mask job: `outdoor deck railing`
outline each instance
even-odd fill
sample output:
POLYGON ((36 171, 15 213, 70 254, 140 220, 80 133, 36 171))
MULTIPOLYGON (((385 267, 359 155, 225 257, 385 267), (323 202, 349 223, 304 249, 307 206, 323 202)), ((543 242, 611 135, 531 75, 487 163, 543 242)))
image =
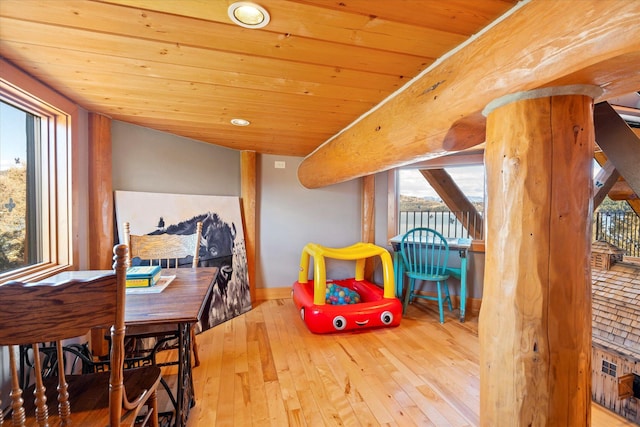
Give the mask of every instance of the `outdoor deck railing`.
POLYGON ((633 257, 640 257, 640 218, 634 212, 616 211, 597 211, 594 216, 594 229, 593 234, 595 240, 603 240, 625 251, 625 255, 633 257))
POLYGON ((399 233, 403 234, 410 229, 418 227, 424 227, 434 229, 449 238, 471 238, 469 230, 471 224, 482 233, 482 228, 481 224, 473 224, 476 217, 469 212, 437 211, 400 211, 399 220, 399 233), (457 219, 460 217, 461 221, 457 219))
MULTIPOLYGON (((625 251, 625 255, 633 257, 640 257, 640 219, 634 212, 614 211, 598 211, 594 216, 593 240, 604 240, 625 251)), ((477 229, 483 230, 480 224, 471 224, 475 217, 468 212, 435 211, 399 211, 399 233, 403 234, 414 227, 425 227, 434 229, 449 238, 471 238, 469 232, 469 225, 473 225, 477 229), (462 217, 462 221, 457 219, 462 217)))

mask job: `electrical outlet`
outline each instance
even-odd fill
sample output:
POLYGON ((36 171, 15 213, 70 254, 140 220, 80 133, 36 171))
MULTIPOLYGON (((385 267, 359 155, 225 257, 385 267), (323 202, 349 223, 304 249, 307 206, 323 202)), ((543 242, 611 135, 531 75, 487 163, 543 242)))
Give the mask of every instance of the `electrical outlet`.
POLYGON ((274 168, 279 169, 285 169, 286 165, 285 161, 275 161, 274 164, 274 168))

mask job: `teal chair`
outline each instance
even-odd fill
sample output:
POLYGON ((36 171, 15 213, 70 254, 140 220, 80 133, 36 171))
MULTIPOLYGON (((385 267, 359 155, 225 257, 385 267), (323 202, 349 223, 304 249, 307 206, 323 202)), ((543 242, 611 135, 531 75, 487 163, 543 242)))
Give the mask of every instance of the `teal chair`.
POLYGON ((446 239, 437 231, 427 228, 415 228, 407 232, 402 238, 400 247, 405 273, 409 279, 409 286, 404 295, 403 313, 405 312, 409 303, 415 298, 420 298, 437 301, 439 309, 440 323, 444 323, 443 303, 447 301, 449 310, 453 310, 447 282, 449 275, 447 271, 447 265, 449 253, 449 248, 446 239), (416 280, 436 283, 437 296, 426 295, 421 293, 417 293, 415 289, 416 280))

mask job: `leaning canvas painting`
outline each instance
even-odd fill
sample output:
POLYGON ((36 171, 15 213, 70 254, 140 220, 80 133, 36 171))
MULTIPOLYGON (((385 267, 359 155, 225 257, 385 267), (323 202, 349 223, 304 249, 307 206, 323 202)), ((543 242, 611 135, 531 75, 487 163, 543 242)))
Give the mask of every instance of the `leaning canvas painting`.
MULTIPOLYGON (((123 223, 129 221, 131 234, 135 235, 168 233, 173 234, 192 234, 195 230, 197 222, 202 222, 202 229, 198 265, 202 267, 219 267, 219 272, 198 329, 200 331, 205 330, 251 309, 251 304, 244 234, 240 209, 239 197, 177 194, 126 191, 115 191, 115 198, 118 234, 120 243, 124 240, 123 223)), ((179 267, 191 267, 193 260, 189 257, 179 260, 179 267)), ((140 261, 134 258, 131 265, 140 265, 140 261)))

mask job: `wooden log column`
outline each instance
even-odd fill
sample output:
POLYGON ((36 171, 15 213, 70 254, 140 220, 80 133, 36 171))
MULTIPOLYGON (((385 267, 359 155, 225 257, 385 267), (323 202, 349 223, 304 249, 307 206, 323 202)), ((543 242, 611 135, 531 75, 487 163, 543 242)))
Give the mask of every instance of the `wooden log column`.
POLYGON ((496 100, 487 107, 487 132, 485 158, 487 194, 486 219, 486 257, 483 298, 479 322, 480 356, 480 424, 487 427, 506 426, 590 426, 591 288, 590 261, 592 198, 592 165, 594 141, 593 99, 601 90, 592 86, 566 86, 516 94, 496 100))
MULTIPOLYGON (((369 175, 362 178, 362 208, 361 231, 361 241, 368 243, 375 243, 375 175, 369 175)), ((375 260, 371 257, 365 260, 365 268, 364 277, 366 280, 373 281, 374 270, 375 268, 374 264, 375 260)))

